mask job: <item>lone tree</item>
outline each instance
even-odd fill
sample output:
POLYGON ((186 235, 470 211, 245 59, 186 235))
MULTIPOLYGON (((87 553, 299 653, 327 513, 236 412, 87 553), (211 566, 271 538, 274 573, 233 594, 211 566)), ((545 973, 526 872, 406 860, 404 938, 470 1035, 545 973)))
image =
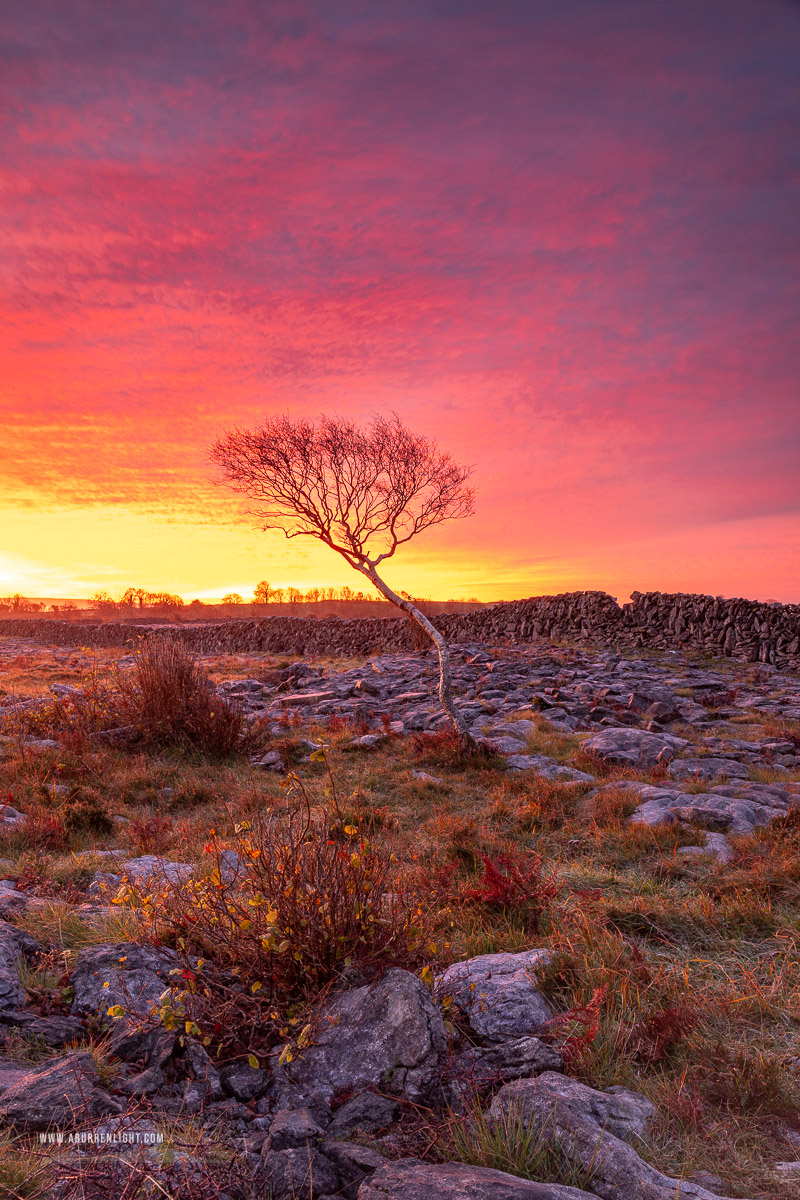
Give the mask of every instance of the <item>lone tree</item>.
POLYGON ((385 598, 409 615, 437 647, 440 668, 439 699, 464 749, 474 741, 453 702, 449 649, 445 638, 407 596, 395 593, 378 574, 379 565, 393 556, 397 548, 428 528, 448 520, 466 517, 474 512, 474 490, 466 484, 472 469, 458 465, 429 439, 409 432, 396 414, 389 418, 376 416, 365 430, 342 418, 323 416, 316 422, 276 415, 253 430, 231 429, 213 445, 211 454, 230 486, 255 500, 266 529, 281 529, 287 538, 314 537, 344 558, 351 567, 365 576, 385 598))

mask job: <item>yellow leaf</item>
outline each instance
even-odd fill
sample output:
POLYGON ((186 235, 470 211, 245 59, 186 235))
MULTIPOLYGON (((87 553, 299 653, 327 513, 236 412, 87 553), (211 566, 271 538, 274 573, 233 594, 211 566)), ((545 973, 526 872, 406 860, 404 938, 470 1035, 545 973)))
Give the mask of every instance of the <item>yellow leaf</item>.
POLYGON ((353 825, 348 825, 344 827, 344 832, 349 836, 355 835, 358 831, 357 826, 353 825))
POLYGON ((109 1017, 116 1018, 122 1017, 124 1014, 124 1010, 121 1005, 117 1004, 112 1006, 107 1010, 107 1014, 109 1017))
POLYGON ((248 1062, 251 1067, 258 1070, 259 1064, 259 1060, 254 1054, 250 1053, 248 1056, 248 1062))
POLYGON ((255 994, 257 992, 261 989, 263 985, 260 981, 255 981, 251 986, 251 992, 255 994))
POLYGON ((422 969, 421 976, 422 980, 429 985, 433 985, 433 972, 431 967, 428 965, 422 969))
POLYGON ((290 1044, 284 1046, 279 1057, 278 1064, 281 1066, 292 1061, 293 1057, 290 1044))

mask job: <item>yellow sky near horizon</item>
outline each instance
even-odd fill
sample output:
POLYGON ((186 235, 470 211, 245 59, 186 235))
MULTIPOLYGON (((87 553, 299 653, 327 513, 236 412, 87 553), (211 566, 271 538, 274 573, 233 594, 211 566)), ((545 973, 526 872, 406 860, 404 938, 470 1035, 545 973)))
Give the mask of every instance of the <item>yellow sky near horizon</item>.
MULTIPOLYGON (((174 519, 122 506, 36 508, 1 506, 0 594, 87 598, 100 588, 116 596, 129 586, 179 593, 185 599, 213 600, 233 591, 248 597, 261 578, 281 587, 349 586, 367 591, 369 584, 330 551, 310 541, 288 541, 278 532, 263 533, 250 517, 216 523, 182 514, 174 519), (70 547, 66 566, 64 547, 70 547)), ((458 534, 469 522, 432 531, 403 549, 385 568, 386 577, 395 587, 439 599, 476 597, 485 601, 599 588, 625 601, 632 590, 691 591, 797 603, 800 599, 800 567, 795 549, 800 535, 800 520, 792 514, 779 518, 738 520, 660 536, 633 539, 535 559, 522 542, 515 558, 502 538, 494 548, 470 554, 458 534)))

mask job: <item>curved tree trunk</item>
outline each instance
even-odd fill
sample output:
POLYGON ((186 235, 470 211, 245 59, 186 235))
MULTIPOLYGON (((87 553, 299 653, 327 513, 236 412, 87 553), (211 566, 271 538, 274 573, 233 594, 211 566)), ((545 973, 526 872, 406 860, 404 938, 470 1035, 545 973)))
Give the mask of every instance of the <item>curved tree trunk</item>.
POLYGON ((457 709, 452 699, 452 682, 449 647, 446 639, 423 613, 411 602, 396 594, 377 574, 374 568, 365 566, 357 568, 362 571, 385 598, 408 614, 430 639, 437 650, 439 661, 439 685, 438 692, 441 705, 459 738, 462 751, 475 747, 475 742, 462 716, 457 709))

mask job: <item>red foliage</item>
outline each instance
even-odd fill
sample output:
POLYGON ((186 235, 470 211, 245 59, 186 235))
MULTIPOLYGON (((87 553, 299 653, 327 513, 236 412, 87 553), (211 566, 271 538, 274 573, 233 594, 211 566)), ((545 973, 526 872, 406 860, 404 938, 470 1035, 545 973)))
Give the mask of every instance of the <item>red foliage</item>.
POLYGON ((697 1023, 697 1012, 688 1006, 677 1006, 658 1010, 650 1014, 635 1026, 630 1036, 638 1056, 643 1060, 652 1064, 666 1059, 676 1047, 681 1044, 697 1023))
POLYGON ((512 908, 526 917, 529 927, 535 931, 543 913, 560 890, 561 884, 554 875, 544 875, 541 857, 532 853, 524 854, 518 851, 509 851, 499 854, 494 858, 482 853, 483 872, 479 885, 465 890, 462 898, 500 911, 512 908))
POLYGON ((581 1060, 598 1035, 603 1004, 607 994, 607 987, 603 986, 595 989, 591 998, 586 1005, 573 1008, 549 1021, 547 1026, 548 1030, 572 1026, 573 1030, 567 1037, 560 1049, 566 1065, 569 1066, 581 1060))

